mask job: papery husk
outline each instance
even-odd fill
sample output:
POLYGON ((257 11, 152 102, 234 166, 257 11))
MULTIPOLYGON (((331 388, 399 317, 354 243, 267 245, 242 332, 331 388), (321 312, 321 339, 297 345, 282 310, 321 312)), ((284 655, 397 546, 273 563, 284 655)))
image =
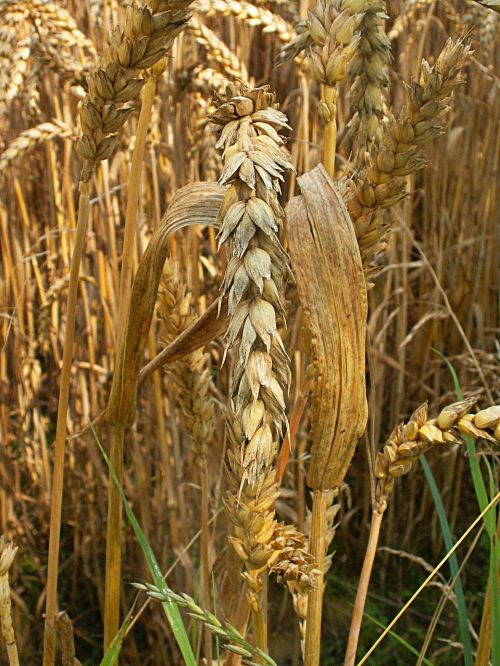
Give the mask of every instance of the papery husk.
POLYGON ((186 226, 197 224, 215 226, 225 191, 215 183, 194 183, 178 190, 149 243, 139 264, 133 286, 125 336, 122 342, 114 374, 106 415, 108 423, 126 428, 133 424, 135 417, 137 391, 143 357, 157 296, 160 280, 168 250, 168 239, 171 234, 186 226))
POLYGON ((367 419, 367 408, 365 378, 365 354, 367 311, 366 285, 357 241, 352 223, 343 201, 342 186, 332 181, 321 165, 297 179, 303 194, 290 201, 286 208, 287 226, 286 232, 293 269, 301 302, 306 315, 305 321, 310 333, 316 370, 316 376, 312 386, 312 448, 307 480, 308 485, 315 490, 328 490, 341 484, 353 456, 358 440, 365 430, 367 419))

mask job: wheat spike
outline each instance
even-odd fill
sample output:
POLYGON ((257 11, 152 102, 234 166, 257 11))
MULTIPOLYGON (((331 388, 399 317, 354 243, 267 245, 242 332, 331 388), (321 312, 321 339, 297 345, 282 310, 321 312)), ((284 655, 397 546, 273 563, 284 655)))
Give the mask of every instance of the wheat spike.
MULTIPOLYGON (((169 372, 177 387, 177 400, 180 407, 184 427, 190 436, 198 464, 202 469, 205 464, 208 448, 214 429, 214 405, 210 395, 210 373, 209 356, 200 348, 180 360, 170 365, 169 372)), ((181 279, 179 268, 168 261, 164 269, 160 294, 159 312, 166 346, 170 343, 196 319, 191 307, 191 297, 181 279)))
POLYGON ((260 574, 270 565, 274 552, 270 544, 274 531, 274 512, 272 508, 278 493, 271 468, 280 440, 287 425, 284 396, 290 381, 289 361, 277 325, 285 318, 282 303, 284 284, 290 269, 287 256, 276 236, 285 216, 277 198, 284 172, 292 167, 280 133, 289 128, 285 115, 278 110, 268 89, 229 85, 225 94, 216 98, 216 110, 210 117, 222 132, 217 146, 223 150, 224 166, 219 183, 229 186, 220 213, 221 227, 218 243, 231 242, 231 258, 224 277, 223 290, 228 296, 230 321, 227 334, 227 349, 237 346, 237 359, 232 380, 229 431, 232 448, 228 465, 231 489, 226 499, 226 506, 234 527, 231 542, 245 564, 250 603, 255 612, 259 608, 260 574))
POLYGON ((53 119, 50 121, 44 122, 34 127, 23 131, 17 138, 10 142, 7 148, 0 156, 0 172, 2 172, 9 164, 37 146, 38 144, 58 138, 68 138, 74 136, 74 131, 63 122, 57 119, 53 119))
POLYGON ((424 60, 419 81, 413 81, 409 91, 409 101, 397 119, 391 118, 384 128, 380 148, 372 152, 368 159, 367 165, 358 178, 350 182, 349 212, 355 225, 366 277, 371 280, 380 270, 372 261, 385 247, 389 227, 384 221, 384 211, 405 196, 406 190, 405 176, 421 168, 424 164, 421 148, 424 144, 440 135, 443 131, 453 89, 462 82, 460 71, 468 59, 470 48, 461 40, 454 42, 450 38, 438 58, 435 65, 431 66, 424 60))
POLYGON ((82 182, 89 180, 98 162, 111 156, 117 143, 118 131, 133 111, 131 104, 138 99, 145 80, 136 77, 141 71, 153 69, 150 74, 157 77, 164 68, 164 57, 187 22, 190 0, 152 0, 149 5, 130 5, 127 10, 125 26, 117 25, 108 38, 108 43, 103 56, 87 77, 89 93, 80 105, 80 119, 82 135, 77 144, 78 152, 85 162, 82 172, 82 182))
POLYGON ((420 406, 412 415, 407 423, 399 426, 394 429, 382 451, 377 454, 374 471, 377 479, 376 492, 377 511, 381 513, 386 510, 388 498, 393 489, 395 480, 410 471, 420 454, 436 446, 462 443, 464 435, 478 439, 482 438, 491 441, 500 441, 500 406, 495 406, 482 410, 474 415, 467 412, 476 404, 476 398, 469 398, 445 407, 435 419, 428 419, 427 403, 420 406))
POLYGON ((196 37, 196 41, 204 47, 209 64, 214 64, 221 69, 222 73, 226 75, 226 77, 240 80, 244 82, 248 82, 248 74, 245 66, 233 52, 216 34, 200 21, 196 17, 192 17, 190 21, 190 29, 196 37))
POLYGON ((374 143, 379 144, 382 137, 382 132, 380 124, 384 114, 384 90, 389 84, 387 68, 390 58, 390 42, 384 30, 384 21, 387 17, 385 0, 365 0, 360 10, 363 15, 359 25, 360 40, 355 54, 349 65, 349 76, 353 80, 350 90, 350 96, 351 104, 354 115, 349 124, 350 130, 356 137, 358 152, 362 154, 374 143))

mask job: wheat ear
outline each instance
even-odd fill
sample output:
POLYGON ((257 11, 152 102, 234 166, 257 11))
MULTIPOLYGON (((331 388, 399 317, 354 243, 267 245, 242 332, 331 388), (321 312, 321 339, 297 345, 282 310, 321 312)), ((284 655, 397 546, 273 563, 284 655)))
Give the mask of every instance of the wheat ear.
POLYGON ((248 599, 253 614, 255 640, 262 649, 266 649, 265 627, 262 598, 262 574, 270 566, 275 551, 270 544, 275 528, 273 506, 278 494, 272 467, 278 445, 287 426, 284 395, 290 381, 289 360, 276 324, 284 319, 283 300, 284 283, 290 271, 287 256, 280 243, 277 233, 284 220, 284 213, 277 199, 285 172, 292 168, 281 133, 289 128, 286 117, 277 107, 267 87, 254 89, 229 85, 225 95, 218 96, 212 120, 222 130, 218 145, 223 151, 224 167, 219 183, 229 186, 220 213, 219 245, 231 242, 231 258, 224 277, 223 290, 227 293, 230 319, 227 335, 227 349, 237 346, 237 353, 231 388, 233 398, 229 413, 229 432, 231 447, 228 466, 230 489, 224 504, 234 528, 230 541, 244 564, 248 599))
POLYGON ((381 120, 384 115, 384 90, 389 84, 387 68, 390 58, 390 42, 384 30, 384 22, 386 18, 386 0, 362 0, 358 5, 359 10, 363 15, 358 27, 360 37, 358 46, 349 66, 349 75, 352 80, 350 91, 350 99, 353 116, 349 124, 350 131, 356 138, 358 153, 362 155, 373 144, 378 145, 382 139, 381 120))
POLYGON ((471 49, 461 40, 454 42, 449 39, 432 68, 424 59, 419 81, 413 81, 409 89, 409 101, 397 119, 391 117, 384 128, 381 146, 371 154, 366 167, 358 178, 350 182, 349 212, 355 225, 366 277, 371 280, 380 270, 372 261, 385 248, 389 225, 384 222, 384 211, 406 195, 406 176, 420 169, 424 164, 421 148, 424 144, 440 135, 445 125, 451 95, 455 87, 462 82, 460 72, 468 58, 471 49))
POLYGON ((231 652, 243 657, 257 659, 258 663, 270 666, 277 666, 274 660, 261 649, 247 642, 237 628, 227 623, 223 623, 211 612, 202 608, 188 595, 184 593, 180 595, 170 590, 159 590, 156 586, 149 584, 134 583, 134 587, 147 593, 152 599, 162 602, 173 602, 181 607, 186 608, 189 614, 194 620, 203 624, 210 632, 223 641, 224 647, 231 652))

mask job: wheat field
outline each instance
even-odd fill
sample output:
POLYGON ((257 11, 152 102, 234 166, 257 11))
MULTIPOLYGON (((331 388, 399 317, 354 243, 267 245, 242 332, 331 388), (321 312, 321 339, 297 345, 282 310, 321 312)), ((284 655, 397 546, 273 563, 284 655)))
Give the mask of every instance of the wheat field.
POLYGON ((500 666, 499 442, 500 438, 500 205, 498 191, 500 148, 499 0, 195 0, 0 0, 0 663, 10 666, 140 665, 415 666, 500 666))

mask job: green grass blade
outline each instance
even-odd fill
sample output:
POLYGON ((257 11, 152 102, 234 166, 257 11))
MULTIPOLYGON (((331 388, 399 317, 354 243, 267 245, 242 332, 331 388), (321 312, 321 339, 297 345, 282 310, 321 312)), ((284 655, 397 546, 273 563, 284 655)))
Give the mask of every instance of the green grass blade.
POLYGON ((100 666, 114 666, 118 657, 130 624, 132 618, 127 617, 122 624, 118 632, 115 636, 112 642, 107 649, 100 663, 100 666))
MULTIPOLYGON (((123 489, 117 477, 109 459, 95 431, 91 426, 93 434, 108 467, 112 478, 119 492, 126 513, 135 533, 145 557, 153 579, 154 583, 161 591, 169 589, 163 578, 162 571, 146 538, 146 537, 126 499, 123 489)), ((173 601, 169 600, 162 603, 163 608, 185 662, 186 666, 196 666, 196 660, 177 605, 173 601)))
MULTIPOLYGON (((458 560, 454 552, 449 559, 449 564, 451 576, 456 579, 455 586, 455 592, 457 603, 457 610, 460 636, 463 647, 463 652, 464 662, 466 666, 473 666, 473 659, 472 644, 468 624, 468 617, 463 588, 458 571, 459 571, 458 560)), ((423 469, 437 510, 442 533, 447 551, 451 550, 454 544, 453 538, 440 493, 431 470, 423 453, 419 459, 423 469)))

